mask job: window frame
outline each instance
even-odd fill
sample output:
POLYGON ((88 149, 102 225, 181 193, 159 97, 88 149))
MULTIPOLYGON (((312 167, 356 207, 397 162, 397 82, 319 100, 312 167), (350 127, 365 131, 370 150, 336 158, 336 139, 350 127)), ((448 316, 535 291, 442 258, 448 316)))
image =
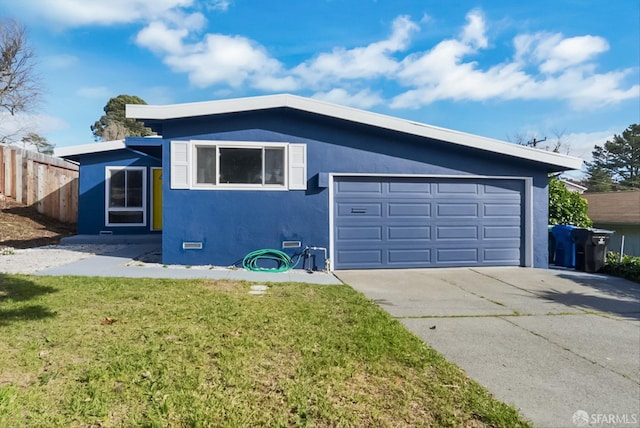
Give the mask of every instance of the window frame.
POLYGON ((189 149, 190 153, 190 169, 191 189, 222 190, 253 190, 284 191, 289 190, 289 144, 281 142, 262 142, 252 141, 248 142, 238 141, 191 140, 189 149), (257 149, 261 150, 262 172, 262 183, 251 184, 249 183, 220 183, 220 149, 257 149), (283 184, 265 184, 265 150, 271 148, 283 149, 283 184), (216 148, 216 183, 198 183, 198 148, 216 148))
MULTIPOLYGON (((147 167, 133 166, 105 166, 105 226, 112 227, 147 227, 147 167), (114 171, 142 171, 142 207, 110 207, 111 193, 111 177, 114 171), (142 223, 111 223, 109 220, 109 214, 113 212, 142 212, 142 223)), ((125 194, 127 191, 127 182, 125 177, 125 194)))

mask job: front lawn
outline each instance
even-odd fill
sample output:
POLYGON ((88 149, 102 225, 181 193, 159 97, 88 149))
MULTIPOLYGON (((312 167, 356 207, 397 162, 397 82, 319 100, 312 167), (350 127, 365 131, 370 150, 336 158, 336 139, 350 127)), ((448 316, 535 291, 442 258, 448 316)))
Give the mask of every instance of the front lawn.
POLYGON ((526 426, 515 410, 491 398, 486 391, 409 332, 402 325, 348 286, 319 286, 294 283, 273 284, 265 296, 248 295, 250 283, 204 280, 168 280, 0 275, 0 426, 54 426, 69 427, 161 426, 194 427, 217 426, 374 426, 378 427, 423 426, 526 426))

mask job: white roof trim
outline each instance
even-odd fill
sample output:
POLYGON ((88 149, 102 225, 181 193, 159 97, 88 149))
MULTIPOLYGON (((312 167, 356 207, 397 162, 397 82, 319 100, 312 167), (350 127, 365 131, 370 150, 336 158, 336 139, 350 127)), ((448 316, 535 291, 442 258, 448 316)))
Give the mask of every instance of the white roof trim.
POLYGON ((123 140, 112 140, 114 141, 100 142, 80 145, 55 148, 54 151, 54 155, 62 158, 85 154, 104 152, 122 149, 126 148, 125 141, 123 140))
POLYGON ((561 178, 558 180, 560 181, 566 185, 571 186, 582 191, 586 191, 588 188, 581 185, 577 183, 561 178))
POLYGON ((583 163, 582 159, 479 136, 437 127, 389 116, 307 98, 286 94, 202 102, 167 105, 126 105, 126 117, 140 119, 164 120, 257 110, 286 107, 391 130, 442 141, 491 152, 503 154, 567 169, 580 169, 583 163))

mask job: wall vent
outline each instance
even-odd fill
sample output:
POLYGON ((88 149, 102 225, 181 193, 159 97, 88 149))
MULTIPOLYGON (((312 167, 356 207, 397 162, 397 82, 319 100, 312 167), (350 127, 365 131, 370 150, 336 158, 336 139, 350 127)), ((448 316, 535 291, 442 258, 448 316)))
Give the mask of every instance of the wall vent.
POLYGON ((202 242, 183 242, 182 244, 182 248, 185 250, 200 250, 204 247, 203 246, 202 242))
POLYGON ((282 247, 283 249, 290 248, 300 248, 301 246, 301 241, 283 241, 282 243, 282 247))
POLYGON ((101 231, 100 230, 99 235, 113 235, 113 231, 101 231))

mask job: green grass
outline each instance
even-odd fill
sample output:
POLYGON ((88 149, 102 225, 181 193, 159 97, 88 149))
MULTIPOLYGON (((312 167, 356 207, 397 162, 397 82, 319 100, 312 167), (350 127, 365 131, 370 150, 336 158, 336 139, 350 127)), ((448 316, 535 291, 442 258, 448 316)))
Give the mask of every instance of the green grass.
POLYGON ((250 284, 242 282, 23 276, 0 275, 0 426, 118 427, 122 426, 233 427, 256 426, 374 426, 378 427, 425 426, 442 427, 527 426, 514 409, 499 402, 371 302, 347 286, 322 286, 293 283, 273 284, 265 296, 248 295, 250 284))

